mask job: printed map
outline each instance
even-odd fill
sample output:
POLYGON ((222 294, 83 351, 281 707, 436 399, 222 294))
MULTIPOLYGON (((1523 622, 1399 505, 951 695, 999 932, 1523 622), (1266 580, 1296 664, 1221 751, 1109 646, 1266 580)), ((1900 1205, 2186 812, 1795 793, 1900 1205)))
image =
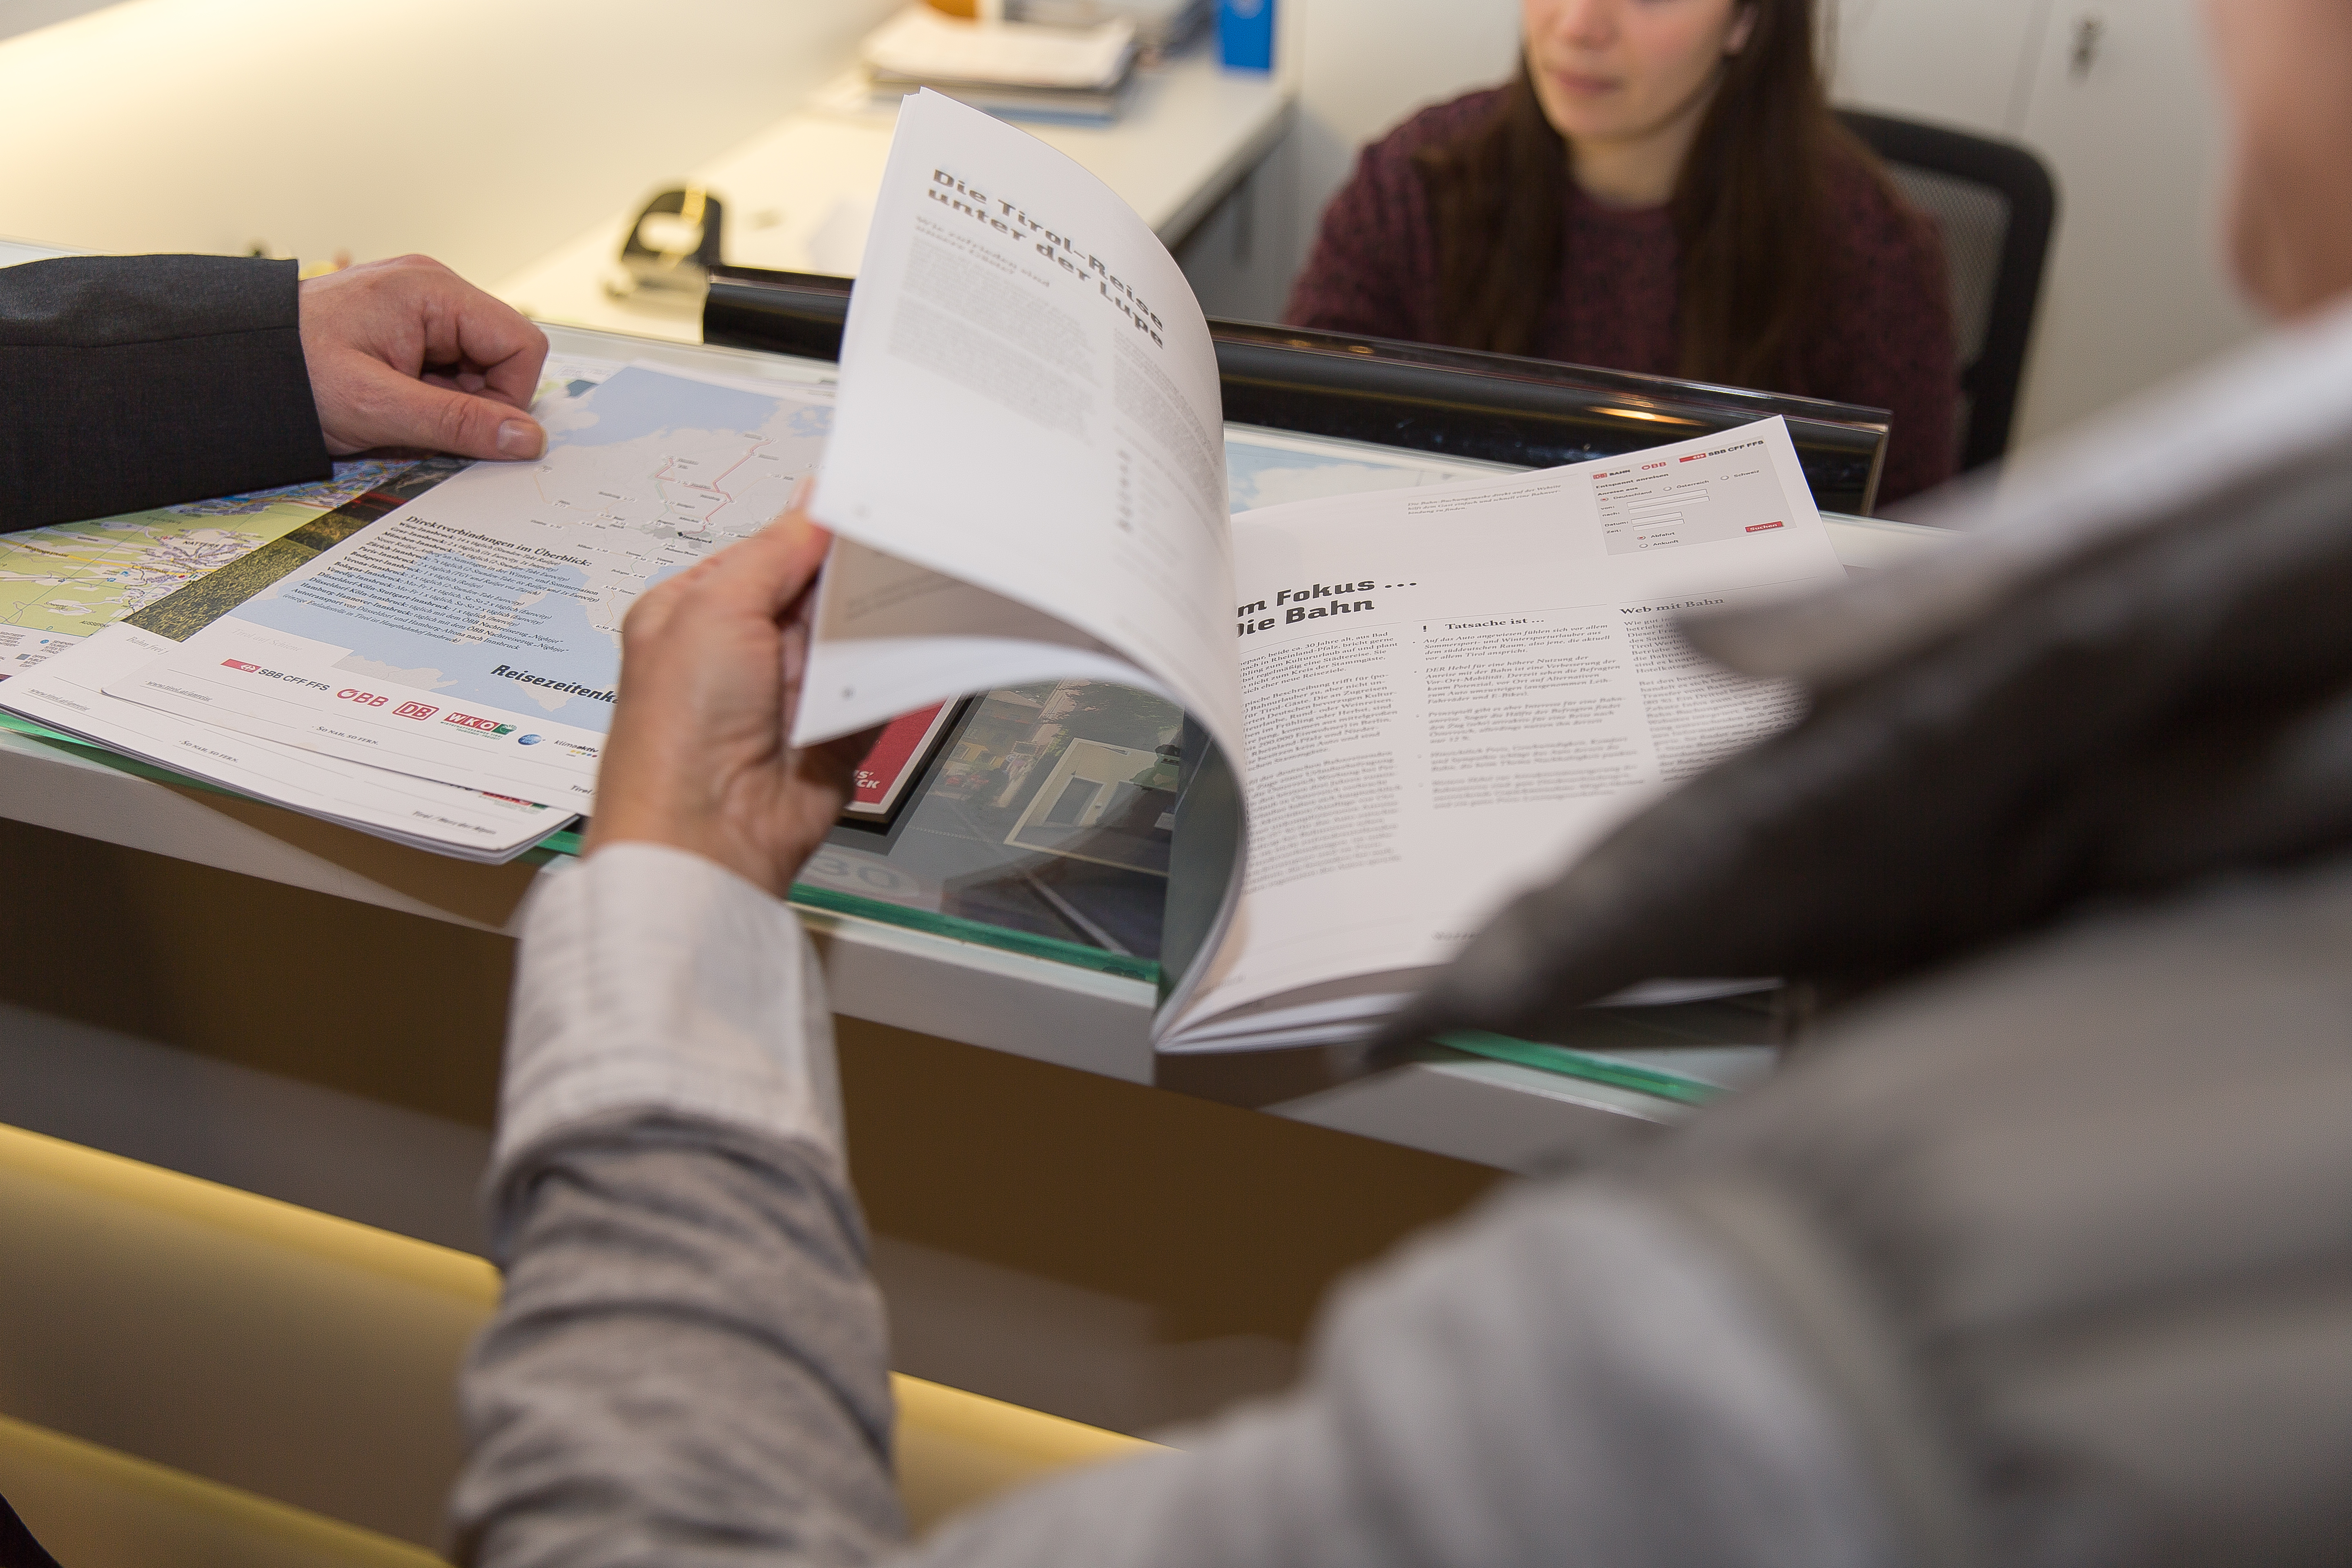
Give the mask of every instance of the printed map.
POLYGON ((21 670, 335 508, 409 466, 406 460, 340 462, 328 480, 0 535, 0 679, 21 670))
POLYGON ((237 619, 351 650, 334 668, 475 703, 531 710, 598 732, 607 728, 618 668, 620 621, 645 588, 763 526, 786 507, 798 478, 817 465, 833 412, 824 391, 780 385, 774 394, 631 367, 539 412, 549 433, 550 449, 537 464, 478 465, 375 526, 319 565, 241 605, 237 619))

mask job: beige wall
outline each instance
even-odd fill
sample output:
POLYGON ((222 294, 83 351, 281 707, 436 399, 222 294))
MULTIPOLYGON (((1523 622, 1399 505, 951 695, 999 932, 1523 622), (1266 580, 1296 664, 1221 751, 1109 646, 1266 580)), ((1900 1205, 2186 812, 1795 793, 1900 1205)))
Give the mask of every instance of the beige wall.
POLYGON ((659 6, 601 0, 129 0, 0 43, 0 234, 105 250, 243 251, 256 241, 305 259, 427 250, 478 279, 500 277, 788 111, 847 59, 856 38, 896 8, 897 0, 672 0, 659 6))

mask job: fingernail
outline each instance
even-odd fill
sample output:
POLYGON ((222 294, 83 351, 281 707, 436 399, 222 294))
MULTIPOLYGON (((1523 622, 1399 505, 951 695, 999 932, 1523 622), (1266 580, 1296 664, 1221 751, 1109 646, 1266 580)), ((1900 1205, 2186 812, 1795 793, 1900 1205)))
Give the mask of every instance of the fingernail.
POLYGON ((502 455, 514 458, 535 458, 542 454, 545 444, 544 433, 534 422, 517 419, 505 421, 499 426, 496 445, 502 455))

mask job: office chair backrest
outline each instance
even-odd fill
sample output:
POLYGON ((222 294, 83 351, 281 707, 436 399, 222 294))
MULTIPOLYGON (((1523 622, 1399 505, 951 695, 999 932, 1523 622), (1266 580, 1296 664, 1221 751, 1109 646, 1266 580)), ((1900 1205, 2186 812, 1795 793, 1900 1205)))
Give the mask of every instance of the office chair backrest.
POLYGON ((2023 147, 1945 128, 1855 110, 1840 110, 1840 119, 1882 159, 1903 195, 1938 221, 1946 246, 1961 376, 1958 468, 1963 471, 1997 459, 2006 452, 2055 213, 2055 190, 2044 164, 2023 147))

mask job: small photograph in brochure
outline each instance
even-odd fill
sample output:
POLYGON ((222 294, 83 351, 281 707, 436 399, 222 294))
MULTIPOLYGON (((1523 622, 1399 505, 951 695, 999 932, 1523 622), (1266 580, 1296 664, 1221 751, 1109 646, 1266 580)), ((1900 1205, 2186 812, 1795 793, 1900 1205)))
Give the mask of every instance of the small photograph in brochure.
POLYGON ((1068 743, 1004 841, 1012 846, 1165 876, 1169 869, 1178 777, 1177 746, 1171 744, 1150 750, 1079 738, 1068 743))

